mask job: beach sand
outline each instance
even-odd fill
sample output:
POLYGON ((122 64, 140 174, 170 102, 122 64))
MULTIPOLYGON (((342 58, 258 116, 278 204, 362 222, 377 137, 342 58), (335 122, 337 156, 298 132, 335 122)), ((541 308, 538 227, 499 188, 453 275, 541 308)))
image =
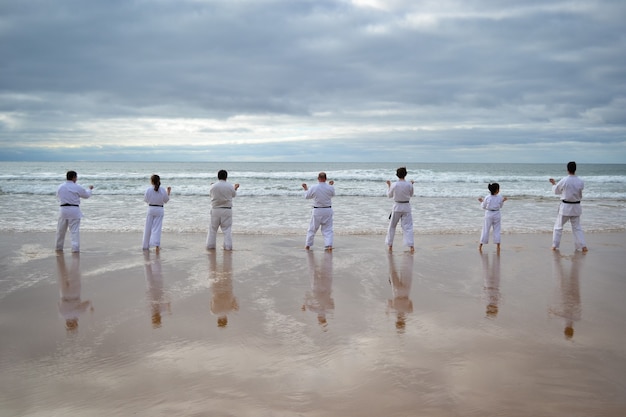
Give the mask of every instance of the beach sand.
POLYGON ((479 254, 476 235, 417 235, 414 255, 402 249, 398 235, 394 253, 387 253, 383 236, 336 236, 334 252, 324 252, 319 233, 312 251, 305 252, 303 236, 235 235, 233 252, 204 250, 205 234, 164 234, 160 254, 141 252, 141 233, 81 233, 81 253, 54 253, 52 233, 3 233, 0 237, 0 416, 462 416, 626 416, 626 302, 626 233, 587 233, 588 254, 574 253, 571 233, 564 235, 560 253, 550 250, 551 234, 504 235, 500 256, 491 243, 479 254))

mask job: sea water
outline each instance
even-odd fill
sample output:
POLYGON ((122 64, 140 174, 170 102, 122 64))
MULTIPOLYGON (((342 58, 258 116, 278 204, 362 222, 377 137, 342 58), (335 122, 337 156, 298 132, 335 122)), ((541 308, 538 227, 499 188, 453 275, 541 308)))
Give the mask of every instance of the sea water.
MULTIPOLYGON (((143 231, 146 209, 142 194, 150 186, 150 176, 155 173, 161 176, 162 187, 172 186, 171 201, 165 206, 164 233, 206 232, 210 214, 209 186, 216 181, 217 170, 227 169, 229 182, 241 184, 233 205, 233 233, 238 234, 304 234, 310 218, 311 202, 304 199, 302 184, 316 184, 318 172, 323 171, 335 182, 336 196, 333 200, 335 234, 385 234, 392 203, 386 196, 387 180, 396 181, 395 168, 406 165, 408 171, 407 180, 414 181, 415 196, 412 200, 415 234, 480 233, 483 215, 477 198, 488 194, 487 183, 499 182, 502 196, 509 198, 502 211, 502 229, 504 234, 550 232, 559 206, 559 197, 553 194, 549 178, 558 179, 566 175, 566 164, 352 163, 217 162, 72 162, 0 162, 0 232, 54 232, 59 208, 55 193, 69 169, 77 171, 79 185, 94 186, 92 198, 82 201, 81 208, 84 215, 80 230, 123 232, 139 232, 143 231)), ((582 223, 585 232, 624 231, 626 227, 626 164, 579 164, 577 173, 585 182, 582 223)))

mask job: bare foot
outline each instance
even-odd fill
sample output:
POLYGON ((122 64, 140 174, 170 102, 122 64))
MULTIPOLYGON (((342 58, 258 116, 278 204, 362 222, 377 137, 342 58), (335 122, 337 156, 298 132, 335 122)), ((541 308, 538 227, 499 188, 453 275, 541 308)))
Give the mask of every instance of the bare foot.
POLYGON ((311 248, 309 246, 305 246, 305 250, 309 250, 311 248))
POLYGON ((551 247, 552 251, 556 251, 559 249, 557 247, 553 246, 552 245, 552 249, 551 247))
POLYGON ((500 254, 500 248, 501 248, 500 244, 497 244, 497 254, 500 254))
POLYGON ((327 246, 326 245, 325 250, 330 252, 331 250, 332 252, 333 247, 331 246, 327 246))
POLYGON ((411 246, 410 248, 410 252, 413 253, 415 252, 415 250, 414 246, 411 246))
POLYGON ((388 247, 388 251, 391 252, 392 252, 392 245, 389 245, 388 247))
POLYGON ((481 244, 483 243, 479 244, 479 249, 478 247, 479 251, 480 252, 482 253, 482 248, 483 244, 481 244))
POLYGON ((582 248, 582 252, 588 252, 588 248, 586 246, 582 248))
POLYGON ((155 248, 156 253, 159 253, 160 252, 160 248, 161 247, 157 246, 155 248))

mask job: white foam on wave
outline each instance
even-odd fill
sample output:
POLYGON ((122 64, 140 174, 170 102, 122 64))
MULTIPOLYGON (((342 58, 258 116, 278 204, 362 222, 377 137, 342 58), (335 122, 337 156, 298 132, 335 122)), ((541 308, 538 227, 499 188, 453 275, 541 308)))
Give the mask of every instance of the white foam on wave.
MULTIPOLYGON (((415 180, 415 196, 413 200, 415 229, 428 233, 462 232, 480 230, 482 214, 476 199, 488 193, 487 184, 495 180, 501 183, 501 193, 509 198, 503 211, 503 230, 544 231, 551 228, 559 202, 547 180, 549 173, 562 172, 562 166, 493 164, 485 167, 479 164, 417 164, 409 169, 409 179, 415 180)), ((142 232, 146 209, 142 195, 149 186, 149 176, 157 166, 164 186, 172 186, 172 196, 165 209, 164 231, 200 232, 207 230, 210 208, 209 189, 221 164, 90 163, 74 164, 79 173, 79 184, 95 186, 92 198, 82 202, 81 209, 85 215, 81 226, 82 230, 136 232, 142 232)), ((311 204, 303 199, 302 183, 315 184, 318 168, 327 169, 317 164, 261 163, 238 163, 229 168, 229 181, 241 183, 234 205, 234 233, 292 234, 299 233, 308 226, 311 204)), ((391 203, 386 196, 386 180, 395 180, 395 164, 327 164, 329 178, 335 179, 335 229, 337 233, 378 234, 385 230, 391 203)), ((23 167, 16 165, 0 165, 0 231, 55 231, 58 203, 54 195, 57 187, 63 181, 64 171, 56 172, 52 168, 60 165, 30 163, 23 167)), ((616 167, 593 166, 595 175, 585 178, 584 227, 589 230, 604 230, 625 227, 626 169, 622 165, 616 167)))

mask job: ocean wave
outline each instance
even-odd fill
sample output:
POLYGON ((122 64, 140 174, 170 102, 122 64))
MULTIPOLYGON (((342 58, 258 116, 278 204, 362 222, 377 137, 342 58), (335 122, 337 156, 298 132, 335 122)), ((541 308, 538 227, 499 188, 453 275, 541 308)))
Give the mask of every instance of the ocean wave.
MULTIPOLYGON (((503 231, 542 232, 551 230, 559 198, 553 194, 547 175, 555 167, 540 165, 510 166, 502 163, 495 170, 480 165, 446 164, 408 170, 415 181, 415 196, 412 201, 416 233, 474 233, 482 227, 482 212, 476 199, 488 194, 487 183, 495 179, 501 183, 501 193, 508 198, 503 211, 503 231)), ((158 164, 89 163, 77 165, 80 185, 95 185, 92 197, 80 204, 85 217, 82 230, 142 232, 145 218, 144 192, 149 186, 149 174, 153 165, 159 168, 163 186, 173 186, 172 197, 166 208, 164 231, 206 232, 210 210, 209 188, 215 177, 219 164, 166 164, 160 169, 158 164)), ((251 164, 239 163, 230 170, 229 182, 239 182, 241 186, 234 202, 234 233, 297 234, 307 227, 311 203, 303 198, 302 183, 316 184, 317 164, 251 164)), ((338 234, 384 234, 392 202, 386 197, 386 179, 395 180, 395 166, 390 164, 329 164, 329 177, 335 180, 335 229, 338 234)), ((0 165, 0 231, 55 231, 58 206, 55 195, 64 173, 54 172, 49 163, 24 165, 0 165)), ((595 176, 585 177, 583 227, 590 231, 604 231, 623 228, 626 223, 626 176, 624 166, 597 166, 595 176)))
MULTIPOLYGON (((413 203, 418 203, 420 198, 459 198, 474 199, 488 194, 486 187, 448 187, 443 190, 433 184, 421 187, 416 185, 413 203)), ((302 198, 303 192, 301 184, 283 185, 276 185, 268 184, 253 186, 242 184, 237 193, 238 198, 244 199, 258 197, 283 197, 302 198)), ((143 200, 143 195, 148 187, 144 185, 130 184, 97 184, 93 190, 93 196, 107 196, 124 198, 131 196, 143 200)), ((518 189, 510 187, 502 189, 501 194, 510 199, 532 200, 533 201, 558 200, 558 196, 554 195, 551 190, 544 187, 531 188, 525 187, 518 189)), ((355 184, 349 186, 335 185, 336 197, 379 198, 386 198, 386 187, 374 186, 369 187, 365 186, 360 187, 355 184)), ((26 196, 56 196, 56 187, 21 185, 0 187, 0 195, 9 196, 19 195, 26 196)), ((597 189, 585 190, 585 201, 602 200, 622 202, 626 199, 626 189, 613 190, 608 187, 597 189)), ((187 197, 199 197, 208 198, 209 192, 209 186, 194 185, 185 185, 179 186, 172 184, 172 197, 180 196, 187 197)))

